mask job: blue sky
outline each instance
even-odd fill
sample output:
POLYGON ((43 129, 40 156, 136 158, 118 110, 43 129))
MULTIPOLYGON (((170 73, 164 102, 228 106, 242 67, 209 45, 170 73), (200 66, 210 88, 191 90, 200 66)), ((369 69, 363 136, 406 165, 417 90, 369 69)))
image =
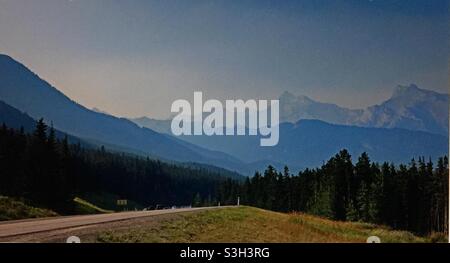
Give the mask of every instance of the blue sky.
POLYGON ((354 108, 375 104, 389 97, 396 85, 414 83, 424 88, 448 93, 449 15, 449 1, 381 0, 329 1, 183 1, 41 0, 37 1, 17 0, 0 0, 0 52, 10 55, 26 64, 35 72, 75 100, 89 107, 96 107, 119 116, 141 116, 164 117, 169 116, 171 101, 181 98, 191 99, 195 90, 203 91, 207 98, 276 98, 285 90, 301 95, 307 95, 315 99, 354 108))

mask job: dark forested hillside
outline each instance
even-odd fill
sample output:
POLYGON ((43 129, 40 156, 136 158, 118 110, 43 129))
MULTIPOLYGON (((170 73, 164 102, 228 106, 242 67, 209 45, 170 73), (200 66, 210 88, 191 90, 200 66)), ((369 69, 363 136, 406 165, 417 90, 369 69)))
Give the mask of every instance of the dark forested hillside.
POLYGON ((263 174, 258 173, 241 184, 229 180, 222 185, 219 192, 219 200, 226 202, 234 202, 235 196, 240 196, 241 203, 267 209, 286 212, 291 211, 300 211, 344 221, 362 221, 388 225, 396 229, 403 229, 422 234, 428 234, 434 232, 448 233, 448 157, 439 158, 436 164, 422 158, 418 160, 412 160, 409 165, 396 165, 388 163, 379 164, 371 162, 367 154, 363 153, 354 164, 347 150, 342 150, 321 167, 316 169, 307 169, 294 176, 289 172, 287 166, 283 172, 278 172, 270 165, 263 174))
POLYGON ((74 196, 87 193, 109 193, 121 198, 133 200, 145 206, 158 204, 166 206, 177 205, 191 205, 195 197, 213 202, 217 186, 224 178, 220 172, 202 168, 188 168, 134 156, 107 152, 103 147, 96 150, 83 148, 78 144, 70 144, 66 138, 59 139, 55 135, 55 130, 39 120, 33 133, 28 135, 23 129, 17 130, 11 129, 4 125, 0 128, 0 195, 19 197, 29 200, 35 205, 65 212, 71 212, 71 201, 74 196))

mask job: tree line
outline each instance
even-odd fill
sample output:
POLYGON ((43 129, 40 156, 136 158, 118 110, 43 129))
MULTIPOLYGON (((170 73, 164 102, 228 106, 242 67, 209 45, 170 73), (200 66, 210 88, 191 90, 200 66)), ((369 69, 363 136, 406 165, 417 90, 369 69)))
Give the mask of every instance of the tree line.
POLYGON ((33 133, 27 135, 23 129, 17 130, 9 128, 3 124, 0 128, 0 195, 23 198, 36 206, 49 208, 62 213, 71 213, 73 209, 73 198, 86 193, 113 194, 119 198, 132 200, 144 206, 155 206, 190 205, 196 200, 195 205, 205 205, 205 202, 216 203, 215 197, 218 186, 226 179, 222 173, 198 167, 192 168, 122 153, 114 153, 106 151, 104 147, 94 148, 83 147, 78 143, 73 144, 69 143, 67 137, 58 138, 53 128, 47 126, 42 119, 36 123, 36 127, 33 133), (198 200, 201 195, 202 201, 198 200))
POLYGON ((257 171, 252 178, 247 178, 242 184, 229 179, 221 185, 218 194, 221 201, 225 203, 236 203, 236 196, 240 196, 241 203, 266 209, 285 212, 299 211, 342 221, 361 221, 387 225, 397 229, 409 230, 421 234, 428 234, 434 232, 448 233, 448 157, 439 158, 435 166, 431 160, 427 161, 423 158, 411 161, 409 165, 396 165, 385 162, 381 165, 375 162, 371 162, 367 153, 362 153, 354 165, 348 150, 343 150, 327 161, 321 168, 301 170, 296 176, 292 175, 286 166, 282 172, 278 172, 271 165, 261 174, 257 171))
POLYGON ((224 204, 236 204, 238 195, 241 203, 266 209, 285 212, 299 211, 344 221, 362 221, 388 225, 396 229, 402 229, 424 234, 435 232, 448 233, 448 160, 446 156, 438 159, 436 164, 423 158, 411 161, 408 165, 387 163, 380 164, 371 161, 366 153, 361 154, 355 164, 347 150, 342 150, 320 167, 315 169, 306 169, 293 176, 287 167, 281 172, 270 166, 262 173, 256 172, 254 176, 243 180, 227 177, 223 173, 199 167, 191 168, 176 164, 171 164, 128 154, 108 152, 104 147, 96 148, 83 147, 78 143, 69 143, 67 137, 57 136, 54 129, 47 126, 42 119, 37 122, 33 133, 26 134, 23 129, 17 130, 9 128, 3 124, 0 128, 0 195, 24 198, 37 206, 49 208, 64 213, 73 212, 73 198, 86 193, 113 194, 119 198, 132 200, 144 206, 155 205, 189 205, 198 206, 224 204))

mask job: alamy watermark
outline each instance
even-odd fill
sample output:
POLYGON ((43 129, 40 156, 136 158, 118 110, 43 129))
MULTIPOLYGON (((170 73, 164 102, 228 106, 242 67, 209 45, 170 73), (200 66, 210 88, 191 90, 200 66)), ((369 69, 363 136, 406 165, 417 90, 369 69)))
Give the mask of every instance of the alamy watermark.
POLYGON ((279 100, 270 100, 270 106, 268 100, 225 100, 225 108, 220 101, 212 99, 207 100, 203 103, 203 92, 194 92, 194 101, 193 110, 189 101, 180 99, 172 102, 171 112, 178 114, 172 119, 171 128, 172 133, 177 136, 184 135, 227 135, 225 136, 240 135, 261 136, 260 143, 261 146, 274 146, 278 144, 279 138, 279 100), (205 112, 207 117, 202 116, 205 112))

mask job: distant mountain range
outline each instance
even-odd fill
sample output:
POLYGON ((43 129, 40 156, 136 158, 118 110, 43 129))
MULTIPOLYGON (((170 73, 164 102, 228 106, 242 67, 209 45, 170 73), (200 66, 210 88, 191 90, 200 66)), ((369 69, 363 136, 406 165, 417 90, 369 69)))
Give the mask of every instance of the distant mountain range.
MULTIPOLYGON (((280 96, 280 143, 274 147, 259 147, 259 137, 249 136, 182 136, 178 137, 193 144, 229 154, 254 165, 253 167, 261 167, 268 163, 287 164, 292 167, 298 168, 315 166, 319 165, 331 155, 343 148, 348 148, 352 154, 359 154, 366 150, 375 161, 409 162, 412 157, 425 156, 434 158, 448 153, 448 95, 422 89, 413 84, 409 86, 397 86, 391 98, 381 104, 358 110, 344 108, 333 104, 317 102, 305 96, 296 96, 286 92, 280 96)), ((170 126, 171 120, 159 120, 146 117, 130 119, 141 127, 147 127, 162 133, 171 134, 170 126)))
POLYGON ((430 132, 448 136, 449 122, 449 98, 448 94, 442 94, 432 91, 421 89, 412 84, 408 86, 398 86, 390 99, 378 105, 371 106, 365 109, 349 109, 338 106, 334 104, 324 103, 315 101, 305 96, 296 96, 290 93, 286 92, 280 96, 280 121, 294 123, 302 119, 316 119, 335 124, 352 125, 365 127, 388 128, 400 128, 430 132))
POLYGON ((441 94, 420 89, 413 85, 397 88, 392 98, 381 104, 362 110, 345 109, 336 105, 316 102, 304 96, 296 96, 285 92, 280 98, 280 107, 281 119, 285 122, 280 124, 280 143, 274 147, 259 147, 259 136, 171 136, 170 127, 171 120, 157 120, 144 117, 130 120, 112 116, 97 109, 90 110, 73 101, 18 62, 8 56, 0 55, 0 101, 0 122, 4 122, 27 125, 26 129, 31 129, 31 121, 42 117, 62 133, 67 133, 86 142, 96 145, 104 145, 108 148, 148 156, 166 161, 184 162, 188 165, 202 165, 219 167, 249 175, 271 164, 278 168, 287 165, 294 171, 302 168, 317 166, 341 149, 346 148, 355 156, 366 150, 374 161, 408 162, 412 157, 422 156, 435 158, 442 155, 448 155, 448 95, 441 94))
MULTIPOLYGON (((285 91, 279 98, 280 104, 280 123, 286 122, 295 123, 300 120, 319 120, 333 124, 339 124, 353 126, 380 128, 400 128, 440 134, 448 137, 449 125, 449 95, 418 88, 416 85, 412 84, 408 86, 397 86, 391 98, 378 105, 371 106, 365 109, 350 109, 339 106, 335 104, 319 102, 312 99, 306 96, 297 96, 285 91)), ((154 119, 146 117, 132 118, 129 119, 142 127, 150 128, 162 133, 171 134, 170 127, 171 121, 154 119)))
POLYGON ((180 138, 194 144, 232 155, 248 163, 253 163, 253 167, 260 167, 269 164, 286 164, 293 169, 319 166, 331 156, 343 148, 347 148, 352 155, 358 155, 364 152, 368 152, 371 158, 376 161, 388 161, 397 163, 401 162, 406 163, 414 157, 424 156, 434 158, 448 154, 448 137, 432 133, 395 128, 372 128, 332 124, 317 120, 301 120, 296 123, 281 123, 280 128, 280 141, 276 147, 259 147, 259 136, 180 136, 180 138))
POLYGON ((301 120, 296 123, 281 123, 280 128, 280 140, 278 145, 274 147, 259 147, 259 136, 182 136, 178 137, 193 144, 200 145, 209 149, 223 152, 236 157, 251 164, 250 167, 263 167, 270 163, 279 168, 286 164, 294 170, 321 165, 326 160, 341 149, 345 148, 349 150, 352 155, 358 155, 365 151, 369 153, 372 159, 379 162, 386 161, 398 163, 400 162, 407 163, 414 157, 424 156, 434 158, 448 154, 448 137, 432 133, 395 128, 373 128, 332 124, 317 120, 301 120))

